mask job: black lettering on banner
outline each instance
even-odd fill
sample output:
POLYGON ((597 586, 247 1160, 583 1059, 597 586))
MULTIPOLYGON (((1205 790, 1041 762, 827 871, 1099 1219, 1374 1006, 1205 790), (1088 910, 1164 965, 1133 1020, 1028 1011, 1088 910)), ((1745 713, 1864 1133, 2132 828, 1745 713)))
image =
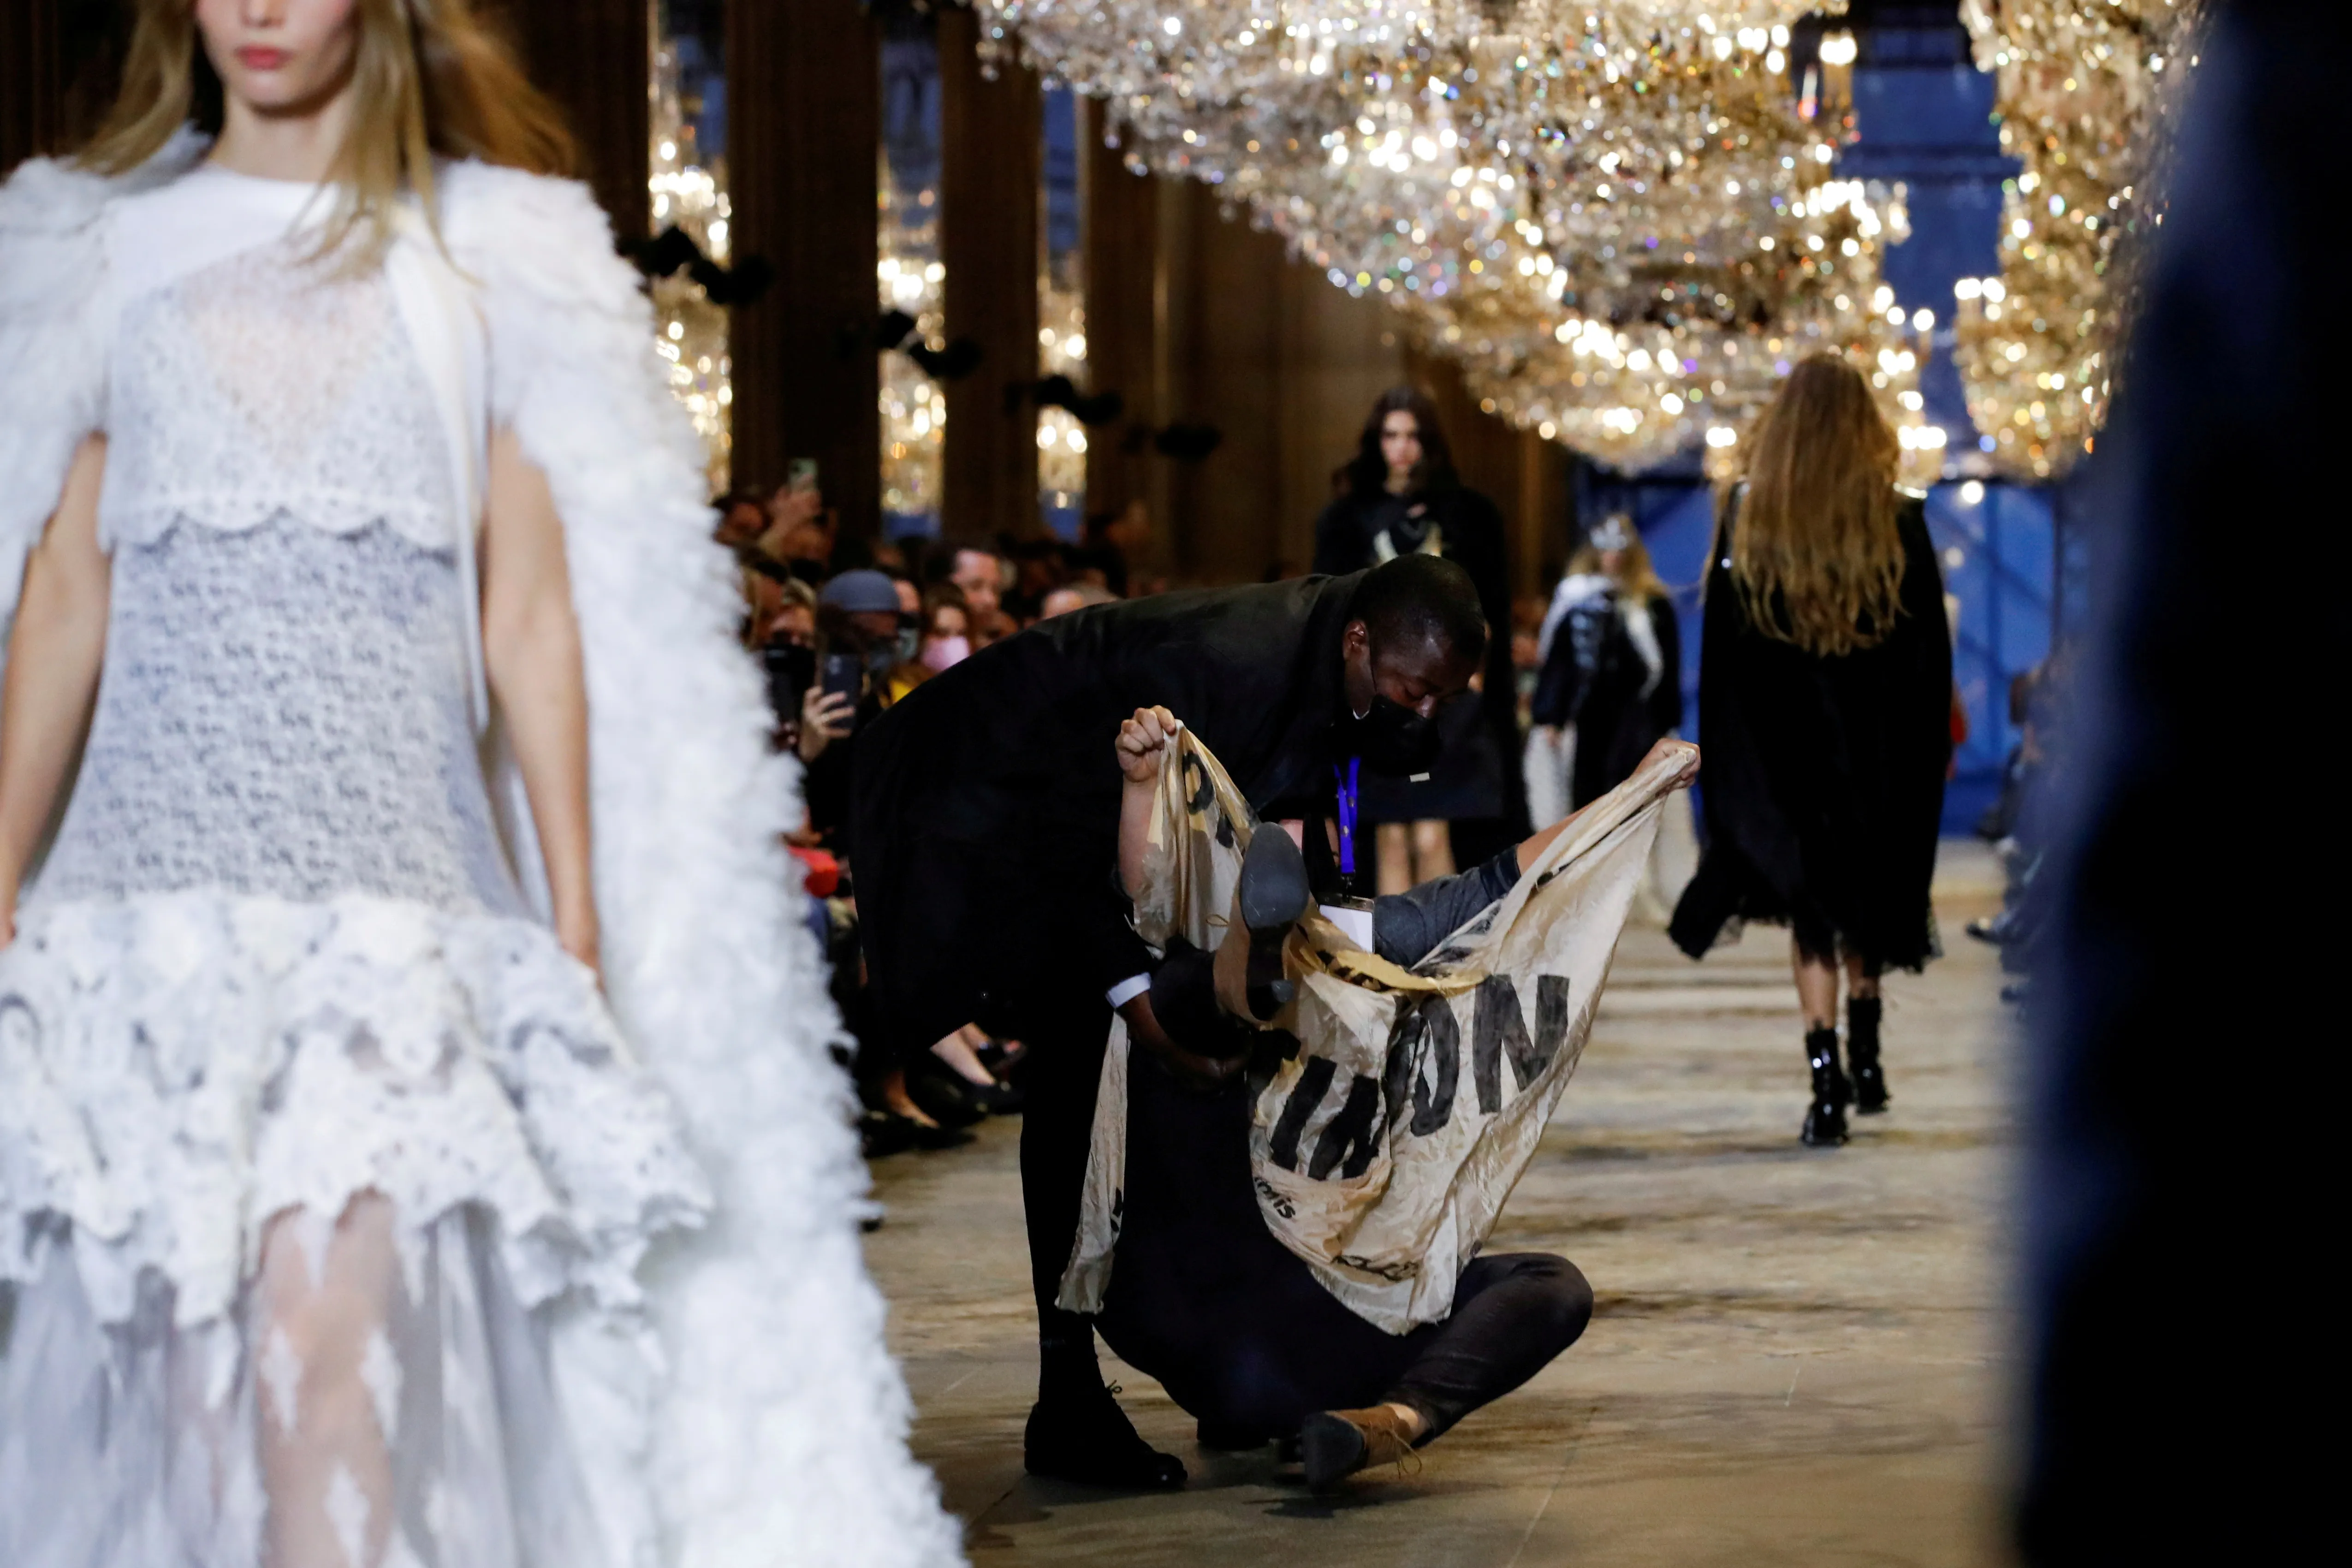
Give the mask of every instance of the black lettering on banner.
POLYGON ((1353 1179, 1363 1175, 1378 1148, 1380 1133, 1381 1085, 1370 1077, 1359 1073, 1353 1077, 1346 1100, 1339 1112, 1328 1122, 1316 1146, 1307 1174, 1312 1180, 1326 1180, 1336 1166, 1344 1179, 1353 1179))
POLYGON ((1203 814, 1214 801, 1214 792, 1205 764, 1196 752, 1184 752, 1181 758, 1186 809, 1192 814, 1203 814))
POLYGON ((1411 1083, 1412 1112, 1409 1129, 1413 1135, 1426 1137, 1443 1130, 1450 1121, 1456 1098, 1460 1070, 1460 1026, 1448 997, 1430 994, 1422 1001, 1419 1011, 1426 1027, 1426 1046, 1423 1055, 1434 1076, 1433 1086, 1417 1062, 1411 1083))
POLYGON ((1400 997, 1393 1016, 1382 1076, 1384 1123, 1392 1129, 1402 1124, 1402 1115, 1420 1066, 1421 1047, 1428 1030, 1412 997, 1400 997))
POLYGON ((1327 1093, 1336 1075, 1336 1063, 1329 1058, 1308 1056, 1305 1060, 1300 1076, 1277 1121, 1269 1143, 1269 1157, 1278 1167, 1296 1172, 1298 1166, 1298 1145, 1307 1121, 1327 1093))
POLYGON ((1523 1089, 1550 1065, 1567 1033, 1570 984, 1566 976, 1539 975, 1536 1028, 1530 1038, 1514 983, 1506 975, 1490 975, 1478 987, 1473 1029, 1474 1078, 1481 1113, 1495 1114, 1501 1107, 1500 1063, 1507 1054, 1517 1089, 1523 1089))
POLYGON ((1264 1177, 1253 1174, 1253 1182, 1261 1200, 1273 1208, 1284 1220, 1294 1220, 1297 1216, 1296 1207, 1292 1201, 1265 1181, 1264 1177))

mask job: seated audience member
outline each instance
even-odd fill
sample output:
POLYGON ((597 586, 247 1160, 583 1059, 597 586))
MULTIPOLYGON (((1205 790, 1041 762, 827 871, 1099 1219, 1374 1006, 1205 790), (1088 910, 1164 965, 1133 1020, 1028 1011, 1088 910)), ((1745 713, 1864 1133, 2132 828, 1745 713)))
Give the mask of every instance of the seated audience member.
POLYGON ((1045 595, 1040 609, 1039 619, 1048 619, 1094 605, 1118 602, 1118 595, 1098 583, 1082 580, 1060 586, 1045 595))
POLYGON ((944 544, 936 546, 926 557, 923 577, 925 588, 941 583, 950 584, 963 594, 971 619, 969 634, 974 648, 983 647, 1018 629, 1004 613, 1002 601, 1007 564, 990 548, 970 544, 944 544))
POLYGON ((764 496, 756 489, 738 488, 713 502, 719 518, 713 533, 717 541, 727 548, 740 552, 753 546, 772 522, 764 496))
POLYGON ((761 541, 766 552, 783 563, 793 575, 807 582, 819 583, 825 579, 837 543, 838 516, 824 508, 821 493, 812 486, 789 486, 776 492, 769 506, 773 521, 761 541))

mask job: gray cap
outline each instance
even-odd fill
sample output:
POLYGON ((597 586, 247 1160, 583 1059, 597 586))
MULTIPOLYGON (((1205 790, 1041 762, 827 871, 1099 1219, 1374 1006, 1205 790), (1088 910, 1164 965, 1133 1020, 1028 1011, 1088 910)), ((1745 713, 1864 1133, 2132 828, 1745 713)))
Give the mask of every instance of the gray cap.
POLYGON ((888 575, 877 570, 863 569, 844 572, 826 582, 819 595, 820 603, 850 613, 899 613, 901 606, 896 584, 888 575))

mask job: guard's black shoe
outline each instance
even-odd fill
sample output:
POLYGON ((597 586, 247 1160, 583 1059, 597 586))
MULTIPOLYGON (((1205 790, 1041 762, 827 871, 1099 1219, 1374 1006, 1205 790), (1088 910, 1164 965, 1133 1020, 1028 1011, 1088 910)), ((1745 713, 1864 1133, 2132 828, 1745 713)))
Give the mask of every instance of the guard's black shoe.
POLYGON ((1849 998, 1846 1047, 1858 1114, 1876 1114, 1885 1111, 1890 1097, 1880 1058, 1880 1028, 1883 1008, 1881 998, 1849 998))
POLYGON ((1838 1065, 1838 1036, 1833 1026, 1809 1031, 1806 1037, 1806 1048, 1812 1077, 1812 1099, 1801 1132, 1801 1142, 1811 1147, 1835 1147, 1846 1143, 1849 1135, 1843 1107, 1853 1100, 1852 1090, 1838 1065))
POLYGON ((1181 1461, 1145 1444, 1113 1396, 1113 1389, 1097 1387, 1091 1390, 1057 1394, 1033 1405, 1024 1435, 1024 1465, 1031 1475, 1118 1489, 1178 1489, 1185 1484, 1188 1473, 1181 1461))

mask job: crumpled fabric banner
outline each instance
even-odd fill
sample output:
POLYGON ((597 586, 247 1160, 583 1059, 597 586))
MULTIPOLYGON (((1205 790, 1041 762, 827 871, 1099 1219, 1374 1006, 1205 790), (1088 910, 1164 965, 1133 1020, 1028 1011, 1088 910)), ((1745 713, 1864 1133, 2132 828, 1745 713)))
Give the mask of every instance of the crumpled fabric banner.
MULTIPOLYGON (((1475 1256, 1536 1148, 1580 1056, 1612 955, 1646 866, 1681 759, 1657 757, 1588 809, 1500 899, 1407 971, 1356 946, 1330 920, 1313 912, 1294 930, 1284 957, 1300 994, 1270 1026, 1297 1043, 1268 1072, 1254 1063, 1251 1159, 1261 1214, 1269 1228, 1351 1311, 1394 1334, 1448 1315, 1460 1269, 1475 1256)), ((1137 931, 1156 947, 1176 935, 1213 949, 1228 926, 1243 851, 1257 823, 1209 750, 1187 729, 1161 759, 1137 931)), ((1127 1123, 1128 1035, 1115 1017, 1101 1080, 1079 1235, 1057 1299, 1068 1310, 1098 1311, 1110 1275, 1121 1213, 1127 1123)))

